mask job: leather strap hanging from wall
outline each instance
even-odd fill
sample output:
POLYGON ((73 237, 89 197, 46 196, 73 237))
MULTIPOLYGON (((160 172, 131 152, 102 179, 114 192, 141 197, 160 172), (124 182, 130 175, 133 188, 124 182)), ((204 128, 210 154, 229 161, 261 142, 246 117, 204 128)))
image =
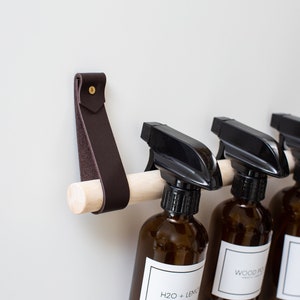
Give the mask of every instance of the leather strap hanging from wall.
POLYGON ((104 73, 79 73, 75 75, 74 88, 75 86, 75 107, 78 149, 81 180, 84 181, 96 179, 100 179, 102 185, 104 202, 102 208, 95 214, 121 209, 127 206, 129 199, 129 189, 126 175, 121 160, 105 108, 104 104, 105 100, 104 90, 105 92, 106 77, 104 73))

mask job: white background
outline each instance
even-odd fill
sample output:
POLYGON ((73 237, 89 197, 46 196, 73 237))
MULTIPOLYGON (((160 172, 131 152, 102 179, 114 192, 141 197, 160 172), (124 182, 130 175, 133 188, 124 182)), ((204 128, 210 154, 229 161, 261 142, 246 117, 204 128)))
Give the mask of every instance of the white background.
MULTIPOLYGON (((269 127, 271 113, 276 112, 292 113, 300 117, 300 1, 224 0, 215 1, 187 0, 154 0, 150 1, 124 0, 2 1, 0 12, 0 102, 1 169, 0 250, 0 299, 46 300, 51 299, 93 300, 100 299, 121 300, 128 299, 138 232, 141 225, 147 218, 159 210, 159 200, 129 207, 122 211, 97 216, 90 214, 77 216, 70 212, 66 203, 66 190, 68 185, 79 180, 79 175, 73 101, 73 78, 76 72, 103 72, 107 75, 106 106, 122 159, 127 173, 142 172, 147 162, 148 147, 139 137, 143 121, 162 122, 203 142, 216 154, 218 145, 217 137, 209 131, 214 115, 231 117, 277 137, 277 133, 269 127)), ((228 187, 220 191, 203 194, 200 212, 197 216, 207 227, 212 206, 230 195, 228 187)), ((268 196, 291 181, 289 177, 284 180, 271 180, 268 189, 268 196)))

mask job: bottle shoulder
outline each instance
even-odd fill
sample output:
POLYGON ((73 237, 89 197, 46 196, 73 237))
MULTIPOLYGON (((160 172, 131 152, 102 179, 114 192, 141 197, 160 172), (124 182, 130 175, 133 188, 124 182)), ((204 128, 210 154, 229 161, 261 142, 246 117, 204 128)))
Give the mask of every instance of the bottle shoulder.
POLYGON ((271 214, 260 202, 252 203, 248 203, 240 199, 232 198, 219 204, 215 209, 211 218, 210 231, 210 237, 214 237, 218 236, 218 239, 241 245, 261 245, 267 243, 269 240, 273 225, 271 214))
POLYGON ((300 236, 300 188, 298 183, 293 186, 287 187, 281 190, 275 194, 270 203, 270 210, 272 214, 274 221, 274 226, 275 234, 279 236, 286 234, 297 236, 300 236))
POLYGON ((273 213, 274 210, 274 212, 279 210, 296 214, 298 214, 300 218, 300 186, 297 182, 294 186, 290 186, 283 189, 276 193, 270 202, 270 208, 273 213))
POLYGON ((248 202, 241 199, 231 198, 221 203, 215 208, 214 213, 215 217, 221 218, 224 221, 230 221, 230 220, 238 222, 245 221, 261 222, 261 220, 265 220, 267 222, 272 220, 271 215, 268 209, 263 206, 260 202, 248 202))
POLYGON ((162 212, 151 217, 144 223, 141 229, 140 234, 148 237, 154 239, 159 239, 176 241, 193 240, 193 239, 205 245, 208 241, 208 235, 206 230, 202 224, 192 216, 188 217, 171 216, 166 212, 162 212))

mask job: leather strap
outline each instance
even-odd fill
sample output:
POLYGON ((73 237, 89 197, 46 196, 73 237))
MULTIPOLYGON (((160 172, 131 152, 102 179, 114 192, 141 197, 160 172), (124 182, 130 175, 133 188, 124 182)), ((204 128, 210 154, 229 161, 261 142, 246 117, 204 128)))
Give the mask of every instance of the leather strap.
POLYGON ((84 181, 96 179, 100 179, 103 191, 103 207, 95 214, 122 209, 127 206, 129 199, 129 189, 126 175, 121 160, 105 108, 104 104, 105 100, 104 92, 106 81, 106 77, 104 73, 79 73, 75 75, 74 88, 75 86, 75 108, 77 136, 80 170, 81 180, 84 181))

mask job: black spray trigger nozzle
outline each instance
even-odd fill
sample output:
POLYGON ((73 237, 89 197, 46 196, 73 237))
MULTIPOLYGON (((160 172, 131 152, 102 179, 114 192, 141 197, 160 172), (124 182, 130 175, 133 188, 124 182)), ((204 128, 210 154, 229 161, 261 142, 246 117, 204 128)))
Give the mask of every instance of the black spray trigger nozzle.
POLYGON ((300 118, 292 115, 290 114, 272 114, 271 123, 271 127, 275 128, 280 134, 280 142, 282 147, 286 148, 286 147, 290 148, 295 151, 299 151, 300 153, 300 118))
POLYGON ((225 158, 229 158, 232 162, 233 167, 239 171, 244 172, 249 172, 246 170, 251 170, 268 175, 276 177, 286 177, 289 173, 288 164, 284 152, 277 142, 270 136, 243 124, 233 119, 225 117, 217 117, 219 118, 214 118, 211 130, 220 138, 220 145, 219 152, 217 156, 218 159, 225 158))
POLYGON ((276 113, 278 114, 272 114, 271 123, 271 127, 275 128, 279 133, 279 143, 282 149, 290 149, 291 153, 295 160, 295 165, 293 177, 296 181, 300 181, 300 118, 289 114, 282 114, 276 113))
POLYGON ((142 129, 141 138, 146 141, 150 148, 150 156, 146 170, 152 170, 155 168, 159 169, 163 178, 171 185, 181 184, 211 190, 219 189, 222 185, 221 173, 216 159, 208 148, 200 142, 163 124, 154 122, 145 122, 142 129))

